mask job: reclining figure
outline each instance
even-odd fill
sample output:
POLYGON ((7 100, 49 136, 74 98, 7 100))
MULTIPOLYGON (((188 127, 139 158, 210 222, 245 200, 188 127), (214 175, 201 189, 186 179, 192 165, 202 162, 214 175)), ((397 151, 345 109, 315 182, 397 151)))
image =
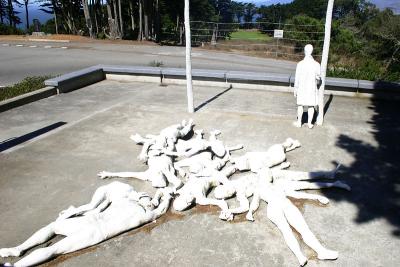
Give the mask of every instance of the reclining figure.
POLYGON ((55 235, 64 235, 65 238, 51 246, 37 249, 25 257, 16 262, 13 266, 34 266, 58 255, 73 252, 94 245, 119 234, 155 220, 166 212, 170 203, 172 190, 170 188, 160 189, 156 194, 154 201, 145 193, 136 192, 130 185, 119 182, 113 182, 107 185, 99 187, 95 192, 90 203, 76 208, 72 206, 66 210, 60 213, 58 218, 53 222, 39 230, 23 243, 13 248, 4 248, 0 249, 0 257, 6 257, 13 256, 18 257, 25 251, 33 247, 43 243, 50 239, 55 235), (161 197, 161 201, 157 208, 152 203, 158 203, 161 197))
POLYGON ((225 199, 235 195, 240 204, 238 208, 229 209, 221 212, 220 218, 228 220, 232 220, 232 214, 237 214, 247 212, 246 218, 251 221, 254 221, 253 214, 258 208, 261 199, 268 203, 267 214, 268 218, 275 224, 282 233, 287 244, 298 260, 302 267, 307 263, 307 259, 303 254, 290 226, 291 226, 299 233, 306 244, 316 251, 319 259, 324 260, 335 260, 338 256, 338 252, 324 248, 311 231, 307 225, 302 215, 298 209, 287 197, 291 197, 299 199, 306 199, 317 200, 326 205, 329 201, 326 197, 297 191, 307 189, 316 189, 334 187, 350 190, 349 186, 341 181, 329 182, 317 182, 301 181, 301 179, 309 180, 319 178, 334 178, 334 174, 336 170, 329 172, 300 172, 280 170, 275 171, 265 167, 256 174, 252 174, 226 183, 215 188, 214 194, 217 199, 225 199), (274 172, 280 176, 280 179, 274 179, 274 172), (251 204, 249 204, 248 197, 253 196, 251 204), (298 179, 300 180, 296 180, 296 172, 298 179))
POLYGON ((167 186, 167 181, 173 184, 175 189, 182 187, 182 181, 176 176, 172 157, 164 154, 163 151, 166 147, 169 150, 175 149, 176 140, 185 136, 192 130, 193 125, 193 121, 191 120, 187 123, 184 121, 180 124, 170 126, 162 130, 158 136, 145 136, 149 138, 144 138, 137 134, 131 136, 131 139, 137 143, 135 144, 143 144, 143 148, 139 156, 139 159, 146 161, 149 167, 146 171, 138 172, 115 172, 103 171, 97 174, 102 179, 109 177, 130 178, 135 178, 146 181, 151 181, 153 187, 160 188, 167 186))

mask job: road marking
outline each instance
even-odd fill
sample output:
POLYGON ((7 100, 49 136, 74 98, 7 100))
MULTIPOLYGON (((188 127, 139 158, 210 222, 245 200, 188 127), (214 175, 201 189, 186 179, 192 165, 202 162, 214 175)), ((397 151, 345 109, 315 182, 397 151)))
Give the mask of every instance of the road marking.
POLYGON ((62 46, 64 47, 59 47, 62 49, 68 49, 68 47, 62 46))
POLYGON ((36 48, 38 46, 34 45, 31 45, 28 47, 32 48, 36 48))
POLYGON ((52 48, 52 46, 44 46, 45 49, 52 48))
POLYGON ((23 45, 21 44, 17 44, 16 47, 23 47, 23 45))
POLYGON ((9 46, 9 44, 2 44, 2 46, 9 46))

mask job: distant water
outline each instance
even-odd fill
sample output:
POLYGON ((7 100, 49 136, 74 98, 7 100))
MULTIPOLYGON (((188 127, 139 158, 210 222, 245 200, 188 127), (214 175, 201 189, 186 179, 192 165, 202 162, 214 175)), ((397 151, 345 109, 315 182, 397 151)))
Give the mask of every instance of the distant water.
MULTIPOLYGON (((29 5, 28 7, 29 11, 29 22, 31 26, 33 23, 33 19, 37 19, 39 20, 41 24, 45 24, 48 20, 53 18, 53 14, 48 14, 40 10, 38 6, 33 5, 29 5)), ((26 24, 25 7, 21 7, 23 8, 16 8, 16 11, 21 12, 17 15, 19 16, 21 20, 21 24, 18 25, 19 28, 24 29, 26 28, 26 24)))

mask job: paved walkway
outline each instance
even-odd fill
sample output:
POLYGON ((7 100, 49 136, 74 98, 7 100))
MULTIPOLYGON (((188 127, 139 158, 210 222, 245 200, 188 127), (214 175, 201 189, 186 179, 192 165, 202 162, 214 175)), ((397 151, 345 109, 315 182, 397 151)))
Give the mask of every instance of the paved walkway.
MULTIPOLYGON (((0 114, 0 151, 0 215, 0 247, 14 246, 30 236, 33 232, 56 218, 58 213, 70 205, 78 205, 88 202, 95 188, 112 180, 99 180, 95 174, 100 171, 145 170, 145 166, 136 159, 141 149, 128 138, 133 133, 155 133, 167 126, 192 117, 196 124, 196 129, 204 129, 206 133, 213 129, 222 130, 221 138, 228 145, 243 143, 246 151, 261 151, 290 137, 300 140, 303 147, 287 154, 293 170, 322 170, 334 168, 339 161, 344 166, 338 176, 353 187, 352 192, 330 189, 319 191, 332 201, 325 208, 310 202, 296 202, 311 229, 326 247, 340 251, 339 259, 335 261, 317 261, 314 252, 302 243, 302 249, 310 259, 308 266, 397 266, 400 259, 398 252, 400 232, 399 211, 400 191, 398 159, 399 145, 396 141, 400 130, 397 103, 373 100, 338 97, 327 98, 329 102, 325 126, 312 129, 291 127, 296 113, 292 94, 263 91, 205 87, 195 87, 195 103, 199 110, 191 116, 186 113, 186 89, 182 86, 172 85, 163 87, 150 83, 125 83, 108 80, 73 92, 41 100, 0 114)), ((156 223, 126 233, 88 249, 56 258, 45 266, 152 266, 161 265, 190 266, 297 266, 297 260, 285 244, 280 232, 266 217, 266 204, 255 215, 256 223, 247 222, 240 215, 234 223, 219 221, 217 209, 198 207, 183 213, 170 212, 156 223)), ((149 184, 136 180, 120 179, 140 190, 155 192, 149 184)))

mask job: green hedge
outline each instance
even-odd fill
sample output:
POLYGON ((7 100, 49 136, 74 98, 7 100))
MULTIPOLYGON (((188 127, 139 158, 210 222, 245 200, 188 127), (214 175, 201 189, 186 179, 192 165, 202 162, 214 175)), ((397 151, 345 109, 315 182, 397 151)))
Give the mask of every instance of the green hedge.
POLYGON ((44 82, 44 81, 53 77, 50 76, 36 76, 32 77, 27 77, 20 82, 12 86, 1 88, 0 89, 0 101, 1 101, 21 95, 27 93, 40 89, 45 87, 44 82))

